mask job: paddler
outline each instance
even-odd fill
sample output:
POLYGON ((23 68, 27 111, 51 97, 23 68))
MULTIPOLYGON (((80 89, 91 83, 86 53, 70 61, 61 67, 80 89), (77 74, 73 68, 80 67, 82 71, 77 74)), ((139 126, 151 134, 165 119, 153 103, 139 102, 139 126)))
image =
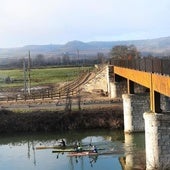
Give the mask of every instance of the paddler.
POLYGON ((97 147, 94 145, 93 145, 92 149, 93 148, 92 152, 94 153, 98 153, 97 147))
POLYGON ((63 148, 64 146, 65 148, 66 144, 64 140, 63 138, 60 143, 63 148))
POLYGON ((79 142, 75 145, 75 151, 77 152, 81 152, 83 150, 82 147, 79 142))
POLYGON ((91 145, 89 145, 91 152, 96 153, 98 153, 98 150, 96 146, 94 145, 89 144, 91 145))

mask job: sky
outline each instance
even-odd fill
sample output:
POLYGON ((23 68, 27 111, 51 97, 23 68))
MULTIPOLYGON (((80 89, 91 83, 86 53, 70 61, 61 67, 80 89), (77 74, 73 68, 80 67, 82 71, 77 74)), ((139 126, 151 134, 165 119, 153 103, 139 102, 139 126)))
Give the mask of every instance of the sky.
POLYGON ((27 45, 66 44, 69 41, 77 40, 85 42, 96 41, 113 41, 126 40, 149 39, 170 36, 170 0, 0 0, 0 48, 4 48, 19 47, 27 45))

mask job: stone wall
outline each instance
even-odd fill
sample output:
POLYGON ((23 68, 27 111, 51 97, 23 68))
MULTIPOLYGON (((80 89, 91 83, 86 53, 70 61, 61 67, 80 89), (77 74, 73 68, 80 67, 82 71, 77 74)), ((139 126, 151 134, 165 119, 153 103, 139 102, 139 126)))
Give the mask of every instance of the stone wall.
POLYGON ((117 87, 116 86, 117 93, 117 97, 122 97, 123 94, 127 94, 127 82, 126 81, 123 81, 116 83, 117 87))
POLYGON ((166 97, 168 96, 161 95, 161 109, 166 112, 166 111, 170 111, 170 97, 166 97))
POLYGON ((89 82, 84 85, 83 86, 83 91, 93 92, 94 91, 103 91, 104 93, 108 93, 110 88, 109 85, 109 75, 108 66, 104 66, 106 67, 100 68, 102 69, 97 72, 93 74, 95 74, 92 79, 88 81, 89 82))
MULTIPOLYGON (((113 86, 116 91, 115 93, 117 96, 115 97, 122 97, 123 94, 127 94, 127 81, 124 79, 123 81, 117 82, 112 82, 110 87, 112 88, 113 86), (114 87, 115 85, 117 87, 114 87), (114 86, 113 85, 114 83, 114 86)), ((134 92, 135 94, 139 94, 142 93, 142 94, 146 92, 146 88, 138 84, 134 83, 134 92)), ((113 91, 112 94, 114 94, 113 91)))

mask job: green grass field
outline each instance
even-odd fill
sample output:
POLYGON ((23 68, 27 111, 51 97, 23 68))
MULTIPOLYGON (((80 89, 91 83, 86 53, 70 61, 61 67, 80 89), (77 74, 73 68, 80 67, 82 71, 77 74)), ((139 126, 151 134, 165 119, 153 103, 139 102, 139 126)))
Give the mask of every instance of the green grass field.
MULTIPOLYGON (((70 67, 68 68, 47 68, 35 69, 31 69, 30 73, 31 77, 31 84, 32 86, 45 85, 60 83, 73 80, 78 76, 81 71, 91 69, 88 67, 79 68, 81 67, 70 67)), ((24 83, 24 74, 23 70, 15 69, 11 70, 0 70, 0 88, 6 88, 23 87, 24 83)))

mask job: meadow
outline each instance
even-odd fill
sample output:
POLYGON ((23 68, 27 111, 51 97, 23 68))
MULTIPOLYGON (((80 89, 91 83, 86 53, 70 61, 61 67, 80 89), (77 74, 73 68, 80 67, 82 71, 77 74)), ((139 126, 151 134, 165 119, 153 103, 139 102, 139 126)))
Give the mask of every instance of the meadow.
MULTIPOLYGON (((31 80, 31 84, 32 86, 49 85, 53 85, 55 84, 73 80, 77 78, 78 77, 80 72, 89 70, 91 68, 89 67, 69 67, 61 68, 55 67, 51 68, 47 67, 45 68, 39 68, 31 69, 30 74, 31 80)), ((20 69, 14 69, 10 70, 0 70, 0 88, 6 88, 23 87, 24 83, 24 71, 20 69)), ((28 79, 28 72, 26 72, 27 77, 28 79)))

